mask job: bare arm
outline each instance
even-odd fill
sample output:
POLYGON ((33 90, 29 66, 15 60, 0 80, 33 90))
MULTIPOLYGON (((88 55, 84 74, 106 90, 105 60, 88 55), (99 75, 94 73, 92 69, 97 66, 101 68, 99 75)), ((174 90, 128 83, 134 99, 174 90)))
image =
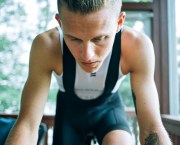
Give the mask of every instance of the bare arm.
POLYGON ((29 66, 29 75, 23 90, 21 102, 21 107, 19 115, 17 121, 14 126, 10 133, 6 142, 6 145, 36 145, 37 143, 38 135, 38 131, 39 125, 41 121, 44 109, 45 103, 47 99, 48 92, 50 84, 52 67, 50 61, 49 62, 48 50, 46 50, 48 46, 49 45, 45 42, 46 40, 47 39, 41 36, 38 36, 34 41, 31 50, 29 66))
POLYGON ((155 63, 153 46, 152 45, 151 41, 147 37, 142 34, 138 34, 141 36, 136 36, 138 37, 134 40, 133 55, 129 61, 130 70, 131 78, 131 83, 133 92, 136 99, 137 113, 138 121, 140 128, 140 140, 142 145, 172 145, 168 135, 163 125, 161 120, 160 113, 158 95, 154 80, 154 67, 155 63))

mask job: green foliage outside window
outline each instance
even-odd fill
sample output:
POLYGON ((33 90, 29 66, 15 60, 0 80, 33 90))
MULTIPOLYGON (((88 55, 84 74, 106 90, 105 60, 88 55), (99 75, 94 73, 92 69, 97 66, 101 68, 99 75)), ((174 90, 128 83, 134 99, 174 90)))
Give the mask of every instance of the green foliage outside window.
MULTIPOLYGON (((34 28, 29 21, 28 24, 28 15, 25 8, 25 5, 22 1, 16 2, 12 0, 0 0, 0 17, 1 15, 0 24, 0 81, 0 112, 9 112, 7 113, 17 112, 19 109, 20 98, 22 89, 26 80, 28 72, 28 59, 29 55, 23 56, 24 54, 28 54, 30 50, 31 44, 34 37, 39 33, 46 30, 49 22, 54 13, 50 9, 50 3, 48 0, 44 1, 45 0, 40 0, 36 1, 39 10, 37 14, 36 14, 38 18, 38 22, 34 28)), ((50 97, 52 94, 53 88, 50 92, 50 97)))

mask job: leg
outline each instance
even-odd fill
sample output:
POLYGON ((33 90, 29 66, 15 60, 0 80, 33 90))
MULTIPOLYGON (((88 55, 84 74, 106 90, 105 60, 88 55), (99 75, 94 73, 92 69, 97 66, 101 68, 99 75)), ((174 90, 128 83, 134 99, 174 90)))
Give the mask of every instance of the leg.
POLYGON ((104 138, 103 139, 102 145, 132 145, 132 136, 127 131, 119 130, 116 130, 112 131, 106 134, 104 138))
POLYGON ((101 121, 98 125, 95 130, 95 134, 97 137, 99 143, 103 145, 116 145, 115 143, 117 142, 117 145, 126 145, 129 143, 132 144, 131 142, 132 142, 131 132, 127 121, 126 118, 124 110, 123 110, 120 108, 112 108, 114 109, 109 110, 104 116, 101 121), (124 142, 126 141, 126 137, 128 142, 124 142), (112 143, 110 142, 113 141, 112 143), (122 144, 119 144, 120 143, 122 144))
POLYGON ((58 128, 58 133, 57 130, 54 134, 53 143, 53 145, 73 145, 71 144, 76 145, 82 145, 84 141, 83 135, 80 135, 71 125, 66 122, 68 121, 63 121, 62 125, 59 125, 60 128, 58 128))
POLYGON ((69 115, 71 115, 71 113, 66 107, 67 102, 61 98, 61 94, 62 96, 64 95, 60 93, 62 92, 58 92, 57 101, 56 114, 55 118, 55 122, 53 136, 53 145, 82 145, 83 141, 83 136, 81 135, 80 134, 77 129, 74 128, 70 119, 70 118, 67 117, 67 113, 69 115), (63 105, 62 103, 63 101, 63 105))

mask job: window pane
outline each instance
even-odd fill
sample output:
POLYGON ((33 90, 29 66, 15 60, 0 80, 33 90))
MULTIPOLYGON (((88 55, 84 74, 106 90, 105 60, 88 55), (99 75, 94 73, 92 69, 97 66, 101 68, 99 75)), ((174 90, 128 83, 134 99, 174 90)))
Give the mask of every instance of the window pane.
POLYGON ((153 2, 153 0, 122 0, 122 2, 153 2))
POLYGON ((138 11, 126 11, 126 14, 125 25, 127 25, 133 28, 138 31, 145 32, 151 39, 152 34, 151 25, 151 20, 153 16, 153 13, 149 12, 141 11, 136 12, 138 11))
MULTIPOLYGON (((19 111, 19 105, 21 93, 23 87, 27 77, 28 71, 28 67, 29 53, 32 41, 35 36, 40 33, 50 28, 54 25, 57 25, 55 19, 54 21, 54 16, 56 8, 56 3, 40 0, 39 1, 33 0, 29 1, 17 0, 16 1, 12 0, 0 0, 0 17, 1 15, 0 22, 0 112, 11 113, 19 111)), ((53 95, 55 91, 53 87, 50 91, 49 102, 53 101, 53 95)))
POLYGON ((180 1, 178 0, 173 0, 170 2, 169 0, 168 7, 169 11, 168 12, 168 24, 169 46, 168 44, 169 50, 168 52, 169 56, 169 85, 170 103, 170 114, 175 115, 176 115, 180 114, 180 87, 179 89, 180 83, 180 30, 178 26, 180 25, 179 16, 180 18, 180 12, 178 6, 180 3, 180 1))
POLYGON ((177 42, 176 40, 177 44, 177 65, 178 79, 178 84, 179 82, 178 87, 179 91, 178 89, 179 93, 178 91, 179 97, 179 115, 180 113, 180 87, 179 89, 180 85, 180 27, 179 29, 180 23, 180 18, 179 20, 180 16, 180 11, 178 5, 180 5, 180 1, 178 0, 176 0, 176 34, 177 42))

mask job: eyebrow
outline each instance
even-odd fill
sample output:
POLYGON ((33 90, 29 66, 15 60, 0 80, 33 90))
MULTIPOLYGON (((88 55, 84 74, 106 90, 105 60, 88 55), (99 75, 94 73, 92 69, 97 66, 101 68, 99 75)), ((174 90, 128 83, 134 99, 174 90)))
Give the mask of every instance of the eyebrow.
MULTIPOLYGON (((90 40, 93 40, 106 36, 110 35, 108 34, 102 33, 104 34, 99 34, 101 35, 96 36, 90 40)), ((67 37, 76 38, 74 39, 83 40, 79 38, 71 35, 69 34, 63 34, 67 36, 67 37)))

